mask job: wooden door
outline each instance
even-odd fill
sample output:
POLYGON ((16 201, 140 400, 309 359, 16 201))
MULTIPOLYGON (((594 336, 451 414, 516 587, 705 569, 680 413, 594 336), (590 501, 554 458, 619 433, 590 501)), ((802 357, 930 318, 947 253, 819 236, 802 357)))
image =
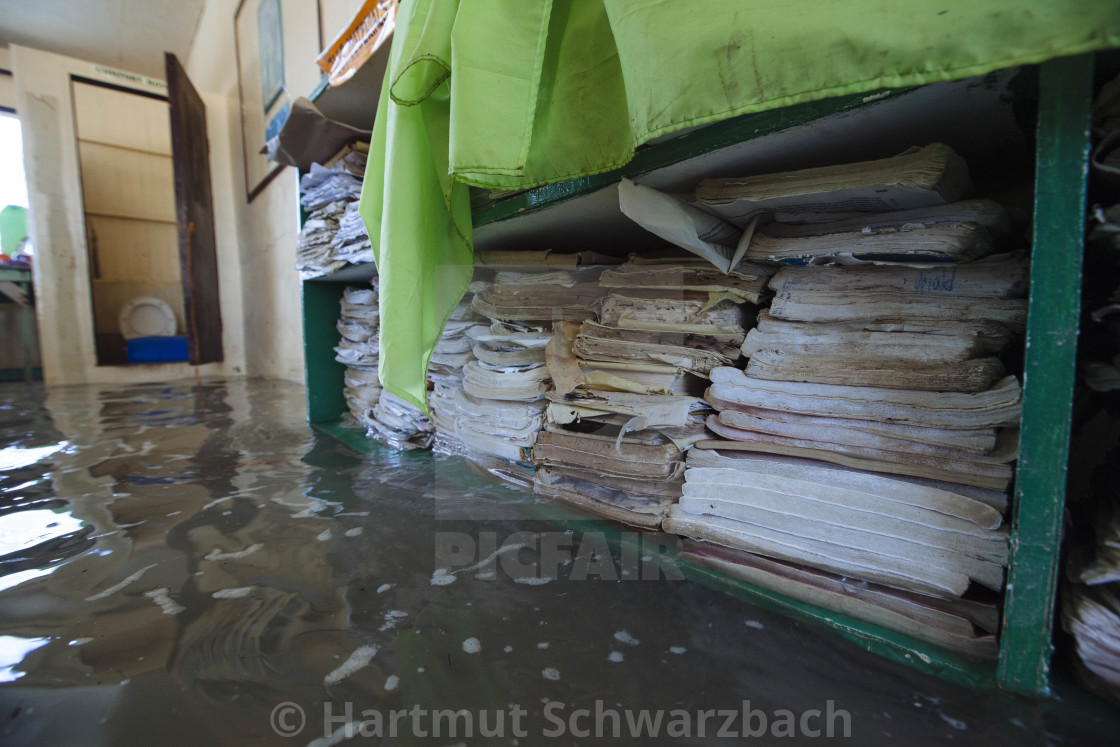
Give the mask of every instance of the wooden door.
POLYGON ((175 55, 166 53, 166 74, 169 92, 172 149, 182 281, 190 362, 196 365, 223 360, 222 333, 217 264, 205 106, 175 55))

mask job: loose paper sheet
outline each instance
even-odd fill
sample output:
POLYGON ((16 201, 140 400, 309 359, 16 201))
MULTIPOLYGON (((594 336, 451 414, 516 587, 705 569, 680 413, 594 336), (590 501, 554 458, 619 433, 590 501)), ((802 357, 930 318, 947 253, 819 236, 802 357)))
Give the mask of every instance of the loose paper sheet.
POLYGON ((729 272, 735 257, 742 258, 745 249, 738 251, 744 232, 720 219, 664 193, 623 178, 618 188, 621 211, 628 217, 650 232, 707 260, 725 274, 729 272))

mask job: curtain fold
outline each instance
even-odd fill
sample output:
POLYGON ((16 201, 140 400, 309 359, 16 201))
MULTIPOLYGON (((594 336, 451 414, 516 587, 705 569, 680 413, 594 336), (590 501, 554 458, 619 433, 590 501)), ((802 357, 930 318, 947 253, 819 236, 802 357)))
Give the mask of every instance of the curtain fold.
POLYGON ((374 131, 360 207, 374 246, 381 290, 381 375, 383 386, 426 410, 426 366, 445 322, 469 284, 472 270, 471 224, 467 185, 504 189, 522 189, 612 170, 627 163, 641 144, 672 132, 745 114, 830 97, 976 76, 1004 68, 1120 46, 1120 3, 1111 0, 753 0, 403 0, 374 131))

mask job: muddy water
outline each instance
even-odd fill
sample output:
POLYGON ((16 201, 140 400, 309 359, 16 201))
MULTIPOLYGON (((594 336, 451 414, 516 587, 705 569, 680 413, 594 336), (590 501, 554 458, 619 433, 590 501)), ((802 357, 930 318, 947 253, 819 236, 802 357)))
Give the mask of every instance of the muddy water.
POLYGON ((496 485, 456 458, 378 449, 362 454, 305 425, 301 386, 289 383, 254 381, 115 388, 32 389, 14 384, 0 386, 0 744, 331 744, 366 738, 373 743, 582 743, 659 725, 659 742, 704 743, 790 735, 784 742, 813 742, 831 731, 860 744, 1095 744, 1118 732, 1093 710, 1070 716, 1063 708, 974 692, 884 661, 832 635, 693 583, 677 580, 658 540, 578 519, 517 489, 496 485))

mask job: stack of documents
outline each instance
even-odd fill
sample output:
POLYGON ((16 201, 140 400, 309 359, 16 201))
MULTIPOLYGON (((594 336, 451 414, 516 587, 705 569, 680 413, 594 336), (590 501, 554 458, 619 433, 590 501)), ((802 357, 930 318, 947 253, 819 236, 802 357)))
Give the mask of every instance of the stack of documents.
POLYGON ((372 413, 372 423, 367 433, 370 437, 401 450, 425 449, 430 447, 434 430, 431 421, 420 409, 387 390, 383 390, 377 404, 372 413))
POLYGON ((313 278, 336 271, 345 265, 344 261, 332 259, 332 242, 338 230, 340 220, 346 210, 347 203, 343 200, 326 204, 311 213, 304 222, 298 238, 296 268, 302 279, 313 278))
MULTIPOLYGON (((707 437, 689 452, 682 498, 663 523, 666 530, 690 537, 697 562, 813 604, 850 614, 974 656, 995 657, 996 606, 1008 559, 1007 491, 1013 475, 1021 394, 1016 375, 1027 311, 1028 260, 1005 209, 993 201, 969 199, 971 184, 965 163, 950 149, 937 143, 878 161, 700 182, 694 203, 669 205, 689 222, 654 226, 715 266, 768 262, 778 270, 767 283, 774 296, 740 346, 744 362, 722 363, 709 369, 707 437), (721 239, 715 249, 692 240, 688 229, 698 227, 721 239)), ((631 184, 623 196, 634 216, 650 218, 645 203, 669 197, 631 184)))
POLYGON ((814 606, 846 614, 973 657, 993 658, 997 655, 998 595, 984 586, 999 588, 1007 553, 1007 530, 995 508, 931 481, 874 475, 807 460, 695 449, 689 455, 684 495, 663 524, 666 530, 694 538, 686 543, 686 558, 724 574, 814 606), (966 599, 960 595, 975 579, 976 583, 966 599))
POLYGON ((1073 532, 1066 542, 1068 551, 1064 566, 1068 583, 1063 591, 1062 625, 1075 641, 1077 673, 1084 684, 1096 693, 1120 703, 1120 508, 1115 489, 1115 470, 1101 464, 1092 477, 1088 494, 1080 497, 1074 509, 1075 528, 1078 517, 1083 519, 1081 534, 1087 524, 1094 530, 1091 536, 1082 536, 1080 544, 1074 539, 1078 534, 1073 532), (1092 509, 1085 505, 1095 500, 1092 509))
POLYGON ((1073 636, 1076 648, 1078 673, 1082 682, 1095 692, 1116 702, 1120 702, 1120 582, 1115 581, 1106 584, 1092 585, 1073 585, 1064 599, 1062 615, 1064 628, 1073 636))
POLYGON ((374 261, 372 246, 363 220, 359 212, 359 202, 355 200, 347 204, 345 211, 339 220, 337 230, 331 242, 331 250, 330 259, 335 262, 341 262, 356 264, 374 261))
POLYGON ((451 315, 429 362, 428 373, 429 389, 428 404, 434 429, 433 450, 439 453, 465 455, 467 450, 458 435, 458 422, 463 413, 459 405, 462 393, 464 369, 474 359, 470 339, 466 334, 468 329, 479 324, 481 320, 471 307, 474 291, 481 288, 481 284, 473 284, 451 315))
POLYGON ((970 195, 972 186, 965 161, 949 147, 939 142, 922 147, 914 147, 899 155, 881 159, 783 172, 737 177, 707 179, 700 182, 695 191, 698 204, 738 226, 745 227, 757 216, 787 213, 806 213, 831 216, 847 213, 876 213, 915 209, 954 202, 970 195))
POLYGON ((300 178, 300 204, 308 214, 300 233, 297 251, 297 268, 303 280, 336 271, 349 262, 372 261, 372 252, 357 207, 367 154, 348 145, 325 165, 313 164, 310 171, 300 178))
POLYGON ((344 393, 350 414, 366 431, 368 436, 399 449, 427 448, 431 439, 432 424, 417 407, 382 389, 378 375, 379 353, 379 321, 377 280, 374 276, 370 288, 345 288, 341 302, 341 316, 337 326, 341 339, 335 350, 336 360, 346 366, 344 377, 344 393))
POLYGON ((339 345, 335 348, 336 360, 346 366, 344 377, 344 393, 349 411, 354 419, 364 428, 372 427, 373 419, 372 413, 380 398, 382 390, 378 375, 378 348, 379 330, 378 297, 376 287, 370 288, 346 287, 341 300, 341 315, 337 327, 341 337, 339 345))
POLYGON ((868 265, 837 267, 785 267, 770 281, 776 297, 741 349, 751 359, 746 371, 752 378, 949 392, 980 392, 989 389, 1007 373, 999 357, 1014 337, 1025 331, 1028 259, 1025 255, 1003 255, 979 261, 952 265, 868 265))
POLYGON ((625 179, 618 188, 621 211, 651 233, 706 260, 725 273, 745 259, 802 263, 880 261, 965 261, 985 256, 1010 237, 1011 224, 1002 206, 990 200, 967 200, 973 188, 964 161, 946 145, 934 143, 890 158, 787 172, 704 180, 696 187, 694 199, 686 201, 625 179))
MULTIPOLYGON (((520 265, 504 269, 491 266, 486 271, 492 279, 480 287, 472 302, 473 310, 490 322, 472 326, 465 331, 474 357, 464 367, 462 388, 455 398, 461 413, 456 429, 469 454, 502 459, 517 464, 526 471, 530 466, 530 452, 543 422, 544 396, 550 385, 549 373, 545 363, 545 346, 550 338, 553 319, 571 315, 593 314, 598 302, 598 287, 593 278, 588 283, 574 266, 557 268, 544 263, 520 265)), ((543 252, 527 252, 540 260, 548 255, 543 252)))
POLYGON ((1008 488, 1017 451, 1020 388, 1001 357, 1025 327, 1027 262, 1024 256, 1011 255, 957 265, 785 267, 770 280, 776 297, 743 342, 742 353, 750 359, 744 371, 729 367, 714 370, 708 400, 720 413, 709 420, 709 429, 726 441, 717 447, 819 459, 873 471, 916 476, 999 490, 1008 488))
POLYGON ((766 292, 771 269, 744 265, 727 276, 694 257, 633 257, 620 267, 604 270, 599 281, 605 292, 598 320, 555 323, 546 358, 554 387, 548 392, 548 422, 534 449, 534 461, 540 465, 534 489, 538 494, 555 497, 586 510, 639 526, 656 528, 670 505, 680 496, 685 453, 695 441, 706 437, 704 419, 711 409, 700 397, 712 368, 736 362, 756 305, 766 292))

